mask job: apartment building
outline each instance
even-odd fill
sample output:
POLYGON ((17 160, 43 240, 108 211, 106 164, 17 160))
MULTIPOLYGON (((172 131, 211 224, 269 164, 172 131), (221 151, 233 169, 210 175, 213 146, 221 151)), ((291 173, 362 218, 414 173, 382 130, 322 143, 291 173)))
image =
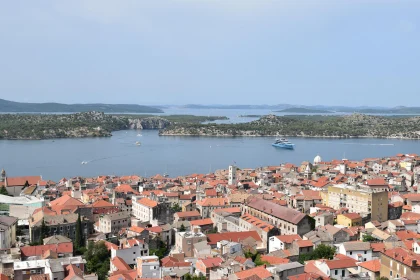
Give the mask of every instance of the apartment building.
POLYGON ((129 214, 123 212, 120 212, 111 214, 103 215, 102 215, 99 220, 99 231, 103 233, 111 233, 115 234, 119 232, 122 228, 126 228, 130 226, 130 218, 129 214))
POLYGON ((185 257, 193 257, 194 255, 194 244, 205 241, 207 241, 207 236, 203 233, 201 232, 199 227, 195 227, 192 232, 178 232, 176 235, 175 251, 182 253, 182 251, 185 255, 185 257))
POLYGON ((400 248, 395 248, 384 251, 381 255, 380 277, 385 277, 391 280, 393 279, 397 279, 402 277, 406 277, 406 279, 420 279, 420 255, 416 254, 408 249, 400 248))
POLYGON ((388 221, 388 191, 375 189, 368 186, 352 186, 345 184, 341 184, 328 187, 328 192, 325 198, 326 205, 337 210, 341 208, 348 208, 350 212, 359 213, 362 217, 371 214, 371 220, 376 220, 380 222, 388 221))
POLYGON ((158 203, 157 202, 148 198, 132 197, 132 212, 134 216, 138 219, 143 222, 150 222, 154 219, 153 215, 155 207, 156 209, 158 205, 158 203))

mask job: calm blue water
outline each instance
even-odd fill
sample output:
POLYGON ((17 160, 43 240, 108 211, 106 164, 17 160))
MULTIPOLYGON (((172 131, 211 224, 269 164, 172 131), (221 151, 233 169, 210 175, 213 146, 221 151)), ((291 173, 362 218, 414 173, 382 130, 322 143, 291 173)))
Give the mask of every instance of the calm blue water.
POLYGON ((0 140, 0 168, 4 168, 9 176, 42 175, 44 179, 58 180, 63 177, 79 176, 116 175, 126 175, 137 174, 141 176, 150 176, 167 172, 171 176, 184 175, 194 173, 207 173, 216 169, 225 168, 235 161, 240 168, 276 165, 285 162, 289 162, 297 164, 305 160, 311 161, 318 153, 326 160, 347 158, 357 160, 368 157, 378 157, 394 155, 398 153, 420 153, 420 142, 412 140, 376 139, 347 139, 343 140, 329 139, 289 138, 297 145, 294 151, 278 149, 270 146, 274 139, 270 137, 241 137, 233 138, 158 136, 158 131, 140 131, 142 137, 137 136, 138 131, 119 131, 109 138, 69 139, 32 141, 6 140, 0 140), (82 165, 81 161, 89 161, 87 165, 82 165), (142 145, 136 146, 135 141, 140 141, 142 145))

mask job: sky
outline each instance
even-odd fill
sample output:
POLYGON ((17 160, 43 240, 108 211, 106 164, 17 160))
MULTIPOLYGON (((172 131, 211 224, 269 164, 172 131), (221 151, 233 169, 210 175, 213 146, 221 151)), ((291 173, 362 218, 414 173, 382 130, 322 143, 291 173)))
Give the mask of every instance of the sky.
POLYGON ((103 103, 164 104, 276 104, 282 103, 310 105, 420 106, 420 1, 416 0, 161 0, 48 0, 30 1, 0 1, 0 98, 23 102, 103 103))

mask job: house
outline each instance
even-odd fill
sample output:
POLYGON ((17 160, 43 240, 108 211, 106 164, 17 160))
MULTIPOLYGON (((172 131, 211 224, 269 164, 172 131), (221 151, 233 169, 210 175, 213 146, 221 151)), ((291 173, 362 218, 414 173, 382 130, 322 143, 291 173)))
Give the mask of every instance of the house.
POLYGON ((217 198, 204 198, 206 199, 196 201, 196 207, 197 209, 200 213, 202 218, 210 218, 210 213, 216 209, 224 208, 228 208, 229 207, 229 203, 227 198, 219 197, 221 198, 215 197, 217 198))
POLYGON ((355 260, 354 260, 350 258, 343 258, 345 259, 323 260, 318 260, 314 262, 315 266, 323 273, 327 275, 327 276, 338 280, 342 280, 347 278, 348 277, 353 274, 349 270, 349 269, 353 269, 353 271, 357 271, 358 267, 355 260))
POLYGON ((21 259, 22 261, 30 259, 32 260, 35 259, 41 259, 47 251, 52 252, 56 254, 58 258, 71 257, 73 256, 73 243, 71 242, 63 242, 65 243, 56 244, 29 246, 20 247, 21 253, 21 259))
POLYGON ((194 210, 196 211, 177 212, 174 215, 174 222, 183 221, 192 221, 196 220, 201 219, 201 215, 198 211, 194 210))
POLYGON ((223 259, 222 259, 219 257, 213 257, 215 258, 198 259, 196 262, 196 271, 195 273, 199 276, 204 276, 209 279, 210 277, 210 271, 217 268, 223 263, 223 259))
POLYGON ((124 212, 118 212, 116 213, 108 214, 100 216, 99 223, 99 231, 103 233, 110 233, 114 235, 118 234, 119 231, 123 228, 129 227, 131 222, 129 214, 128 214, 124 212))
POLYGON ((178 253, 184 253, 185 257, 193 257, 194 255, 194 246, 197 242, 198 243, 208 240, 205 234, 201 232, 200 227, 195 227, 197 228, 193 228, 193 231, 185 232, 177 232, 176 234, 176 238, 174 251, 178 253))
POLYGON ((241 243, 244 247, 251 245, 255 249, 259 250, 263 250, 267 248, 264 246, 261 238, 256 231, 244 231, 242 232, 228 232, 213 234, 208 234, 207 236, 208 244, 214 248, 217 246, 217 242, 224 240, 228 240, 232 242, 234 242, 241 243))
POLYGON ((291 248, 292 244, 295 240, 302 240, 302 239, 299 235, 295 234, 291 235, 285 235, 273 236, 269 238, 269 253, 279 250, 287 250, 291 248))
POLYGON ((144 240, 133 238, 127 239, 122 241, 120 246, 111 248, 111 258, 120 258, 129 265, 135 265, 137 257, 148 256, 149 254, 149 248, 148 243, 145 243, 144 240))
POLYGON ((29 186, 33 185, 37 186, 40 181, 42 181, 42 177, 40 176, 34 176, 12 177, 7 177, 5 172, 2 172, 1 177, 2 182, 0 184, 5 186, 8 193, 10 195, 14 197, 18 197, 21 193, 25 186, 29 186))
POLYGON ((381 252, 381 256, 380 277, 385 277, 389 279, 404 277, 407 279, 420 279, 420 255, 417 254, 407 249, 399 247, 386 250, 381 252))
POLYGON ((0 216, 0 249, 4 249, 11 248, 16 242, 16 231, 17 223, 18 219, 14 217, 4 216, 0 216))
POLYGON ((99 200, 92 204, 92 208, 94 220, 96 222, 98 222, 101 215, 110 214, 119 212, 119 207, 107 201, 103 200, 99 200))
POLYGON ((368 261, 359 263, 358 265, 359 267, 359 271, 363 273, 367 274, 370 276, 370 280, 375 280, 380 278, 380 270, 381 264, 380 259, 375 259, 368 261))
POLYGON ((152 200, 148 198, 142 198, 134 196, 133 198, 132 196, 132 212, 134 216, 138 219, 143 222, 151 222, 153 219, 153 210, 157 208, 158 204, 157 202, 152 200))
POLYGON ((369 242, 353 241, 349 242, 345 242, 339 245, 338 250, 339 253, 349 257, 359 262, 364 262, 372 260, 372 250, 371 246, 369 242))
POLYGON ((285 263, 277 265, 273 267, 268 267, 267 270, 273 274, 275 275, 275 279, 283 280, 287 280, 292 276, 298 275, 304 273, 304 268, 305 266, 297 262, 291 262, 289 263, 285 263))
POLYGON ((212 219, 208 218, 204 219, 196 220, 190 222, 190 224, 192 228, 198 226, 200 227, 202 232, 206 233, 212 231, 213 229, 213 223, 212 219))
POLYGON ((270 280, 275 279, 272 273, 271 273, 263 266, 259 266, 257 267, 242 271, 229 275, 228 279, 231 280, 252 279, 270 280), (257 277, 259 278, 254 278, 257 277))
POLYGON ((362 224, 362 218, 359 214, 355 213, 349 213, 345 214, 341 214, 337 215, 337 224, 340 225, 348 227, 359 226, 363 225, 362 224))
POLYGON ((156 279, 154 278, 161 279, 162 277, 162 270, 160 266, 160 262, 158 257, 156 256, 142 256, 144 257, 139 257, 138 256, 136 265, 137 267, 137 274, 138 278, 151 278, 156 279))
POLYGON ((303 236, 303 239, 312 241, 314 243, 315 247, 320 244, 323 244, 331 246, 335 244, 345 242, 350 240, 350 234, 344 229, 339 228, 331 225, 327 225, 323 227, 319 227, 303 236))
POLYGON ((118 257, 111 257, 110 266, 110 271, 113 273, 119 271, 124 271, 131 270, 131 268, 122 258, 118 257))

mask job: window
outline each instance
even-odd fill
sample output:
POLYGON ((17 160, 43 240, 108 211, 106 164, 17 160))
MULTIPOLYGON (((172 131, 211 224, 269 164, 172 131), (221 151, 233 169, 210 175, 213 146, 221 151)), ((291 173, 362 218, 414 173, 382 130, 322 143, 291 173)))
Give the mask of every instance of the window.
POLYGON ((337 275, 338 275, 338 269, 337 271, 336 269, 334 274, 337 275))
POLYGON ((350 255, 352 255, 352 253, 354 252, 350 251, 350 255))
POLYGON ((342 273, 342 277, 346 276, 345 275, 345 270, 343 268, 342 273))
POLYGON ((394 275, 393 274, 391 270, 390 272, 390 276, 394 275))
POLYGON ((367 254, 367 251, 364 251, 364 254, 367 254))

